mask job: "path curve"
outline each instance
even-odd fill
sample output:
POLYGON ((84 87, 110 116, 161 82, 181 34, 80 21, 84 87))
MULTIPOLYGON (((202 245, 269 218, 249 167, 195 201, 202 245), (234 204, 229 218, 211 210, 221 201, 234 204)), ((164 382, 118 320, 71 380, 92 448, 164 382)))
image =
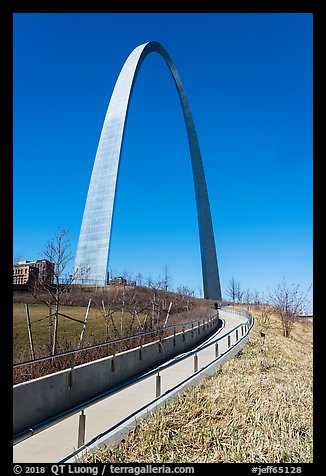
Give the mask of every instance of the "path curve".
MULTIPOLYGON (((118 424, 127 417, 152 401, 156 399, 156 374, 151 376, 124 389, 89 407, 85 410, 86 418, 86 443, 118 424)), ((77 450, 77 432, 79 415, 76 414, 22 442, 13 447, 13 463, 21 463, 43 463, 47 462, 54 463, 61 462, 77 450)), ((227 311, 221 309, 220 317, 225 325, 203 342, 197 346, 198 370, 212 361, 213 346, 201 349, 205 344, 225 335, 241 323, 247 322, 247 317, 227 311)), ((162 388, 161 393, 163 394, 194 373, 194 360, 193 355, 194 349, 188 352, 189 357, 179 361, 180 355, 170 360, 178 362, 171 366, 160 371, 162 388)), ((219 342, 219 354, 225 352, 228 346, 227 337, 219 342)))

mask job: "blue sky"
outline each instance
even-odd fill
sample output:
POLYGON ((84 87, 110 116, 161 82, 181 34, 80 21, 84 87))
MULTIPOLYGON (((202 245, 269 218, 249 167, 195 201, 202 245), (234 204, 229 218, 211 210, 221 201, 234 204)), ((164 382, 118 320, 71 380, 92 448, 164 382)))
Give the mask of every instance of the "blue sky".
MULTIPOLYGON (((47 241, 59 226, 71 229, 71 249, 75 255, 88 186, 103 121, 114 85, 124 61, 135 47, 150 40, 160 41, 175 62, 186 90, 195 122, 203 159, 211 208, 223 295, 232 276, 246 289, 265 291, 285 279, 288 284, 297 283, 305 292, 312 283, 312 14, 158 13, 14 14, 14 179, 13 214, 14 258, 33 260, 41 257, 47 241)), ((162 58, 152 53, 144 62, 138 76, 131 101, 122 155, 112 236, 110 266, 118 275, 123 271, 158 278, 167 264, 174 288, 184 284, 198 293, 202 283, 198 232, 190 158, 181 108, 172 78, 162 58)))

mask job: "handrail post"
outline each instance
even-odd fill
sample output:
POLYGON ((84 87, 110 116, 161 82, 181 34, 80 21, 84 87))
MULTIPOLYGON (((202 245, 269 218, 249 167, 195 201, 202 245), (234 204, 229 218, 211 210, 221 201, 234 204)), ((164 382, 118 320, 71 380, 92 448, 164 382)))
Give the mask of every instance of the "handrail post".
POLYGON ((198 370, 198 355, 196 354, 194 354, 194 372, 195 374, 198 370))
POLYGON ((84 410, 82 410, 79 416, 78 433, 78 440, 77 447, 79 448, 85 444, 85 438, 86 420, 86 416, 84 412, 84 410))
POLYGON ((139 360, 142 360, 142 340, 141 338, 139 349, 139 360))
POLYGON ((159 371, 156 376, 156 398, 158 398, 161 394, 161 377, 159 373, 159 371))
POLYGON ((111 371, 114 372, 115 370, 115 363, 116 347, 114 342, 113 345, 112 355, 111 364, 111 371))

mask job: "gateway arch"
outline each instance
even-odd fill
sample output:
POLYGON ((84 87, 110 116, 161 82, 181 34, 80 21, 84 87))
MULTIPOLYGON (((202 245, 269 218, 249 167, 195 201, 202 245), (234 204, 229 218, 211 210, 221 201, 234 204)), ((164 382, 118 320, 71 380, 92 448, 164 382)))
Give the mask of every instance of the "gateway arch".
POLYGON ((135 48, 124 63, 114 88, 105 118, 100 137, 93 168, 79 238, 74 267, 76 272, 85 267, 89 267, 90 271, 86 281, 94 284, 105 285, 107 280, 110 239, 120 159, 126 121, 130 100, 137 75, 143 61, 147 55, 153 52, 158 53, 165 61, 171 73, 178 92, 183 112, 186 128, 190 152, 195 192, 200 243, 204 296, 208 299, 221 300, 221 292, 214 236, 205 177, 197 135, 189 104, 182 82, 175 66, 168 53, 160 43, 151 41, 135 48))

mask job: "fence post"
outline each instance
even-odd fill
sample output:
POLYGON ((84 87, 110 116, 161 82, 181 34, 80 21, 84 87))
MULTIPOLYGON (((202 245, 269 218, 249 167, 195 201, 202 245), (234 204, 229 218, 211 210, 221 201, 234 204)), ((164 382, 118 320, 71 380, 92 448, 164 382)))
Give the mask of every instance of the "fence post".
POLYGON ((85 319, 83 325, 83 326, 80 337, 78 345, 78 349, 80 348, 82 343, 83 339, 87 324, 88 320, 88 318, 91 302, 92 299, 90 297, 88 304, 86 312, 85 319))
POLYGON ((33 343, 31 326, 28 303, 27 305, 26 303, 25 306, 26 315, 28 330, 28 334, 30 346, 32 360, 35 360, 34 346, 33 343))
POLYGON ((82 410, 79 416, 78 435, 78 440, 77 447, 79 448, 85 444, 85 438, 86 420, 86 416, 84 412, 84 410, 82 410))

